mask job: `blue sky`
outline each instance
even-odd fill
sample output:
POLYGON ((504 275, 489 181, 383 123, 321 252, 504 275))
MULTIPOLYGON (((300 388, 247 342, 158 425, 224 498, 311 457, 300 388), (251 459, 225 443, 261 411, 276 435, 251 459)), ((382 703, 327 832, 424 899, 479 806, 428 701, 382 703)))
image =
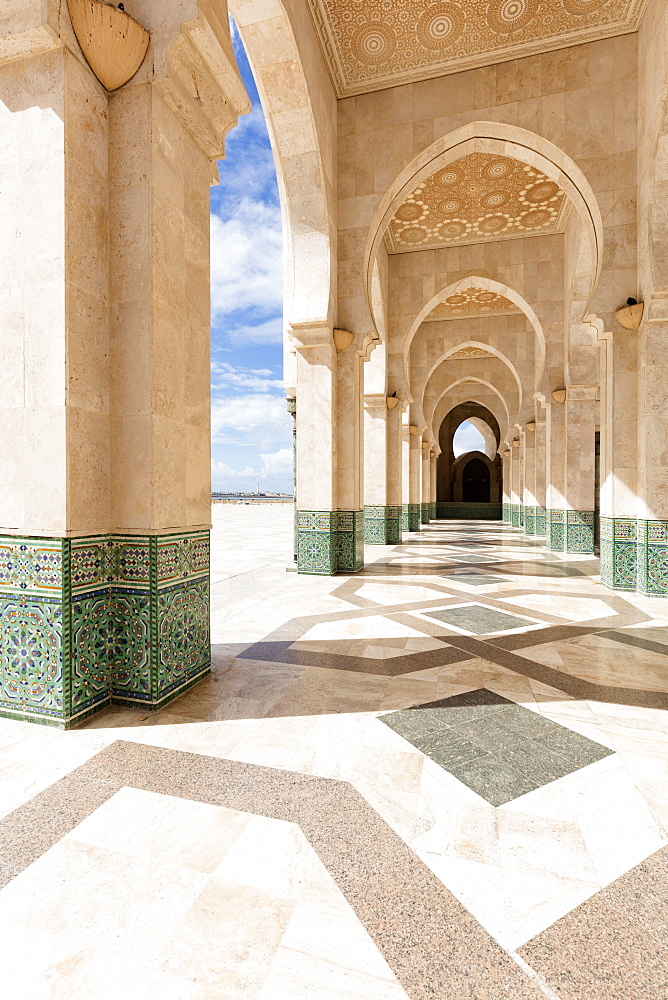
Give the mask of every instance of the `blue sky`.
MULTIPOLYGON (((233 25, 233 38, 238 64, 253 105, 252 114, 242 117, 226 141, 226 159, 219 163, 220 185, 211 190, 212 366, 212 482, 214 490, 231 491, 255 490, 259 481, 260 489, 292 493, 292 418, 287 414, 282 378, 282 239, 279 198, 272 152, 257 89, 239 36, 233 25)), ((457 431, 454 443, 455 456, 469 450, 484 450, 481 432, 466 422, 457 431)))
POLYGON ((271 148, 254 79, 238 35, 233 28, 233 37, 240 71, 254 106, 251 115, 243 116, 226 141, 226 159, 219 163, 220 185, 211 191, 212 361, 212 480, 214 490, 255 490, 258 480, 261 489, 292 492, 292 418, 287 414, 282 379, 282 236, 277 184, 271 148))
POLYGON ((463 421, 457 429, 453 438, 453 450, 455 457, 470 451, 478 450, 484 452, 485 448, 484 439, 480 431, 473 425, 467 421, 463 421))

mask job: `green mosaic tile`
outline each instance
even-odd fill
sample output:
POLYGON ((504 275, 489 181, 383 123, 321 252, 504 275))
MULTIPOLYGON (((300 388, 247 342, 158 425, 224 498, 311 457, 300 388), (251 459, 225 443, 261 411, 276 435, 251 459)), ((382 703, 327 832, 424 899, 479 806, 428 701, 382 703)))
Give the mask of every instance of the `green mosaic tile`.
POLYGON ((401 542, 402 524, 402 508, 398 506, 366 506, 364 510, 364 541, 368 544, 396 544, 401 542))
POLYGON ((424 705, 380 716, 378 719, 491 804, 499 806, 611 755, 612 750, 484 688, 424 705))
POLYGON ((191 677, 191 659, 196 658, 200 677, 210 669, 208 574, 208 531, 156 537, 101 536, 74 540, 1 538, 3 577, 0 596, 0 713, 69 728, 114 700, 156 708, 162 687, 179 688, 166 673, 167 646, 177 649, 181 672, 191 677), (171 581, 172 602, 195 586, 199 593, 196 629, 193 614, 173 615, 171 632, 158 634, 160 593, 158 552, 162 548, 165 555, 162 565, 171 581), (37 582, 45 594, 58 578, 60 588, 48 598, 34 589, 37 582), (173 585, 174 574, 181 582, 173 585))
POLYGON ((409 504, 403 504, 401 509, 402 511, 401 519, 401 523, 402 531, 408 531, 410 522, 409 513, 409 504))
POLYGON ((443 502, 438 501, 437 506, 437 518, 442 519, 467 520, 502 520, 503 510, 501 503, 465 503, 443 502))
POLYGON ((637 525, 637 570, 636 574, 637 588, 640 592, 649 596, 663 597, 668 595, 668 521, 646 520, 638 520, 637 525))
POLYGON ((430 524, 431 507, 431 503, 421 503, 421 524, 430 524))
POLYGON ((565 552, 576 554, 594 554, 594 527, 595 515, 594 511, 578 511, 566 510, 565 552))
POLYGON ((421 505, 419 504, 409 503, 408 508, 408 531, 419 531, 421 528, 421 505))
POLYGON ((487 634, 511 630, 523 627, 536 626, 536 622, 531 620, 499 611, 479 605, 468 605, 437 610, 421 612, 426 616, 475 634, 487 634))

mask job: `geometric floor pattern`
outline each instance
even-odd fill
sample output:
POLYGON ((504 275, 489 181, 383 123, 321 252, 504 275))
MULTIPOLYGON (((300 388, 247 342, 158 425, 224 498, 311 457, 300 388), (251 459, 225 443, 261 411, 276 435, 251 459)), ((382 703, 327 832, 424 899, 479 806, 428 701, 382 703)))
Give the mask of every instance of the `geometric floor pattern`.
POLYGON ((597 559, 554 552, 499 522, 436 521, 396 545, 365 547, 365 568, 354 577, 308 578, 290 571, 294 516, 290 505, 213 505, 211 596, 213 674, 158 713, 117 706, 70 732, 0 719, 0 951, 2 1000, 296 1000, 500 1000, 657 1000, 668 995, 668 601, 608 591, 599 584, 597 559))
POLYGON ((499 806, 608 756, 612 750, 486 689, 480 689, 380 717, 384 723, 492 805, 499 806))

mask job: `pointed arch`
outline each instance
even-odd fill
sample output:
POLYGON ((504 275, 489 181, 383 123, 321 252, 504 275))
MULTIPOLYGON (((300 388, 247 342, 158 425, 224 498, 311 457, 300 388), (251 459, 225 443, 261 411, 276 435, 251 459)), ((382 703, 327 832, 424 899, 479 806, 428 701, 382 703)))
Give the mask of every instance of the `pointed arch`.
POLYGON ((580 216, 590 239, 593 256, 592 276, 585 311, 588 307, 599 279, 603 260, 603 226, 600 210, 592 188, 579 166, 561 149, 544 137, 528 130, 504 122, 477 121, 465 125, 441 137, 420 153, 401 171, 377 206, 367 237, 364 254, 364 270, 367 301, 373 317, 371 286, 374 263, 386 229, 396 209, 418 185, 437 170, 473 152, 493 153, 518 160, 536 168, 556 182, 566 194, 580 216))

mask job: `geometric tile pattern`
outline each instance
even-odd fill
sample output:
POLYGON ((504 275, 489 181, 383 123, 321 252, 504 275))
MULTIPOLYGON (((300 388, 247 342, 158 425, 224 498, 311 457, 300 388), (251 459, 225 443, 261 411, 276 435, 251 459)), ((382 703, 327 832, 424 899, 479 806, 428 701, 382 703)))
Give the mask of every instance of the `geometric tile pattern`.
POLYGON ((479 635, 511 630, 527 626, 534 626, 538 623, 532 620, 502 612, 495 609, 473 604, 474 605, 457 606, 435 611, 423 611, 424 615, 460 629, 479 635))
POLYGON ((575 554, 593 554, 594 550, 595 511, 557 510, 553 509, 548 512, 548 548, 554 551, 562 551, 575 554))
POLYGON ((565 510, 554 509, 547 511, 547 547, 552 550, 557 551, 564 551, 565 545, 565 510))
POLYGON ((297 511, 297 573, 316 575, 332 575, 338 572, 355 573, 364 566, 365 511, 297 511))
POLYGON ((500 806, 612 754, 610 749, 484 688, 378 717, 381 721, 495 807, 500 806))
POLYGON ((648 520, 637 520, 637 588, 640 592, 649 596, 668 596, 668 521, 648 520))
POLYGON ((156 709, 210 671, 209 618, 209 532, 198 531, 159 536, 101 536, 71 539, 44 539, 3 536, 0 541, 0 714, 69 728, 113 701, 156 709))
POLYGON ((535 507, 535 535, 539 537, 545 537, 547 532, 547 510, 543 507, 535 507))
POLYGON ((595 511, 580 511, 566 510, 565 552, 574 553, 593 554, 594 550, 595 511))
POLYGON ((439 3, 419 3, 415 0, 364 0, 309 0, 309 5, 334 84, 337 97, 341 98, 436 77, 498 62, 637 30, 644 5, 642 0, 514 0, 447 0, 439 3))
POLYGON ((529 506, 525 506, 524 511, 524 524, 525 534, 532 536, 536 535, 536 507, 529 506))
POLYGON ((637 526, 636 520, 631 518, 620 518, 600 517, 600 568, 601 582, 609 588, 627 591, 635 591, 637 584, 637 546, 636 542, 637 526))
MULTIPOLYGON (((473 152, 437 170, 417 187, 396 210, 388 226, 385 238, 389 253, 434 249, 445 246, 510 238, 558 231, 562 226, 567 200, 559 185, 535 167, 496 153, 473 152)), ((493 291, 468 289, 450 296, 445 302, 454 308, 464 308, 469 301, 476 315, 483 315, 486 308, 507 309, 509 305, 493 291)))
POLYGON ((506 519, 506 514, 509 518, 509 506, 496 503, 461 502, 445 502, 439 501, 436 505, 436 515, 438 519, 473 520, 497 520, 506 519))
MULTIPOLYGON (((512 302, 497 292, 472 286, 468 288, 461 289, 438 304, 425 319, 431 321, 483 315, 497 315, 518 314, 522 311, 512 302)), ((465 347, 448 356, 448 360, 465 359, 494 356, 488 351, 479 347, 465 347)))
POLYGON ((364 541, 368 544, 396 544, 402 541, 402 506, 375 506, 365 506, 364 513, 364 541))
POLYGON ((421 508, 421 504, 417 503, 408 503, 408 531, 420 531, 422 522, 421 508))
POLYGON ((521 527, 522 523, 522 505, 512 504, 511 507, 511 526, 517 528, 521 527))
POLYGON ((409 531, 409 504, 402 504, 401 511, 401 523, 402 531, 409 531))
POLYGON ((512 517, 512 505, 508 503, 504 502, 502 505, 502 519, 504 523, 510 524, 512 517))
POLYGON ((421 503, 421 524, 429 524, 431 515, 431 503, 421 503))

